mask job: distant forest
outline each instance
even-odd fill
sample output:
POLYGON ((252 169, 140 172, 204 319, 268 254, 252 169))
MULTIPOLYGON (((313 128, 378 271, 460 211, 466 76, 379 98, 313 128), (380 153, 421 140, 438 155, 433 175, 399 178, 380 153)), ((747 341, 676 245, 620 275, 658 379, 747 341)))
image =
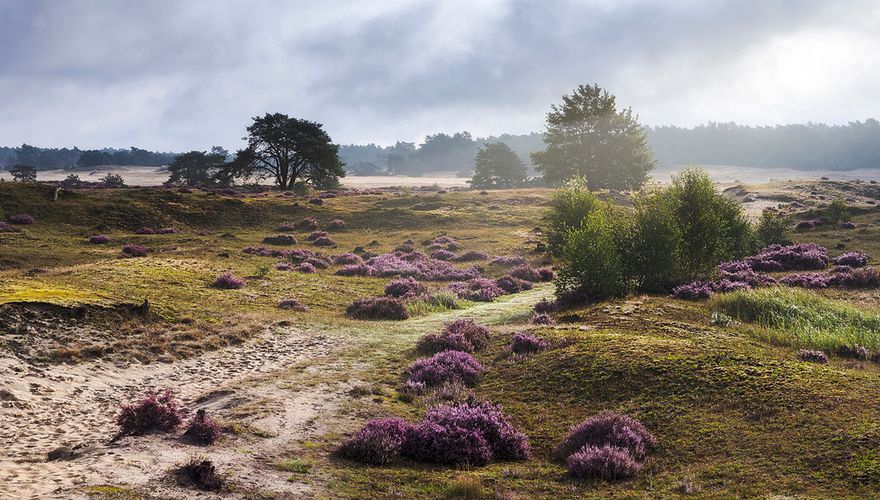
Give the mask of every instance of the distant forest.
MULTIPOLYGON (((660 167, 691 164, 842 170, 862 168, 880 168, 880 123, 874 118, 845 125, 799 124, 779 126, 744 126, 731 123, 710 123, 692 128, 683 128, 671 126, 646 127, 648 140, 660 167)), ((467 131, 453 134, 440 133, 427 136, 422 144, 399 142, 392 146, 364 145, 340 145, 339 152, 350 175, 382 175, 393 174, 420 175, 431 172, 448 172, 471 176, 474 166, 474 158, 479 148, 489 142, 504 142, 527 164, 533 176, 529 154, 544 149, 541 133, 518 135, 505 134, 497 137, 474 138, 467 131)), ((177 154, 168 152, 153 152, 137 148, 89 150, 61 148, 40 148, 24 144, 19 147, 0 147, 0 167, 9 168, 18 164, 33 166, 39 169, 62 169, 81 170, 103 165, 122 165, 160 166, 169 164, 177 154)))

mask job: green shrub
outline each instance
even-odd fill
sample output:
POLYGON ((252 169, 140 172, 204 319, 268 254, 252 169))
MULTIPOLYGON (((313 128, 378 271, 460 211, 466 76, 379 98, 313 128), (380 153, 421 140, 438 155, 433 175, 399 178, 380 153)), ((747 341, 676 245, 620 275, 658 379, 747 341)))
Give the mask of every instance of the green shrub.
POLYGON ((549 212, 545 217, 549 225, 549 248, 552 254, 557 256, 561 254, 566 234, 569 230, 580 227, 582 222, 599 202, 598 198, 589 190, 586 179, 582 177, 573 177, 552 195, 549 212))
POLYGON ((616 217, 612 208, 607 204, 599 204, 589 214, 579 227, 566 231, 562 249, 564 264, 560 271, 557 286, 561 293, 576 291, 592 299, 603 299, 620 295, 626 292, 626 285, 623 274, 623 265, 618 245, 619 237, 615 230, 616 217))
POLYGON ((837 224, 837 223, 851 220, 851 215, 844 200, 838 198, 833 201, 824 211, 823 215, 829 224, 837 224))
POLYGON ((776 213, 766 210, 762 214, 756 229, 756 239, 762 248, 773 244, 786 245, 792 244, 790 233, 787 222, 785 218, 776 213))
POLYGON ((620 222, 627 232, 622 240, 624 274, 635 289, 647 292, 661 292, 669 289, 680 281, 682 272, 680 268, 681 263, 682 236, 676 217, 674 205, 664 191, 657 190, 636 198, 632 217, 629 223, 620 222))

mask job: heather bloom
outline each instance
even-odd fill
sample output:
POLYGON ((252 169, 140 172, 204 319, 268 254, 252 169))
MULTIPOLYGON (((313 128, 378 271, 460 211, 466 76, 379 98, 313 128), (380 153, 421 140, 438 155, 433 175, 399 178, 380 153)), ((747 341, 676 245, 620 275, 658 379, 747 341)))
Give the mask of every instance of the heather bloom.
POLYGON ((296 230, 296 226, 292 223, 288 222, 284 222, 279 225, 276 229, 276 231, 285 233, 288 232, 293 232, 296 230))
POLYGON ((401 299, 390 297, 370 297, 368 298, 359 298, 347 308, 346 313, 347 316, 354 319, 393 320, 404 320, 408 318, 409 314, 405 302, 401 299))
POLYGON ((864 267, 833 274, 829 278, 829 284, 837 287, 853 289, 874 289, 880 287, 880 275, 876 268, 872 268, 864 267))
POLYGON ((545 282, 553 281, 556 277, 555 272, 550 268, 547 267, 537 268, 538 276, 539 274, 540 281, 545 282))
POLYGON ((336 454, 341 457, 358 462, 374 465, 384 465, 392 462, 400 456, 409 434, 413 430, 413 425, 400 418, 371 419, 357 432, 335 450, 336 454))
POLYGON ((245 286, 244 280, 238 277, 230 271, 222 273, 216 277, 212 284, 213 288, 226 289, 238 289, 245 286))
POLYGON ((485 260, 489 258, 489 256, 487 253, 478 251, 469 251, 458 256, 453 260, 461 262, 485 260))
POLYGON ((16 232, 17 230, 8 223, 4 221, 0 221, 0 233, 7 232, 16 232))
POLYGON ((827 288, 831 280, 831 275, 812 272, 814 273, 803 273, 788 275, 779 279, 779 283, 790 286, 815 289, 827 288))
POLYGON ((675 287, 672 292, 672 295, 676 298, 688 300, 697 300, 709 298, 714 292, 713 283, 701 281, 696 281, 675 287))
POLYGON ((188 424, 184 436, 200 444, 210 444, 216 441, 219 437, 221 433, 221 427, 211 416, 206 413, 204 409, 199 409, 196 414, 188 424))
POLYGON ((797 358, 802 361, 809 362, 824 364, 828 362, 828 356, 824 352, 817 350, 799 349, 797 352, 797 358))
POLYGON ((443 351, 429 358, 421 358, 411 365, 406 371, 406 381, 422 382, 429 388, 452 382, 459 382, 469 387, 475 385, 485 370, 481 364, 474 357, 467 353, 456 351, 443 351))
POLYGON ((531 282, 510 276, 505 276, 496 280, 495 284, 506 293, 509 294, 517 293, 521 291, 529 290, 533 288, 533 286, 531 282))
POLYGON ((444 249, 434 250, 431 254, 431 258, 434 259, 444 261, 454 260, 457 256, 455 253, 444 249))
POLYGON ((338 244, 332 238, 324 236, 326 237, 321 237, 314 240, 313 244, 317 246, 321 246, 326 247, 335 246, 338 244))
POLYGON ((305 273, 309 274, 316 273, 317 271, 316 267, 312 264, 308 262, 304 262, 297 265, 294 270, 301 273, 305 273))
POLYGON ((526 332, 518 332, 513 335, 510 346, 512 352, 516 354, 529 354, 545 350, 549 347, 549 343, 542 338, 526 332))
POLYGON ((262 243, 271 245, 284 246, 289 246, 298 243, 294 236, 291 235, 281 234, 278 235, 268 236, 263 239, 262 243))
POLYGON ((492 459, 492 451, 485 437, 477 430, 469 429, 458 426, 444 426, 431 421, 423 421, 413 427, 407 437, 407 445, 404 451, 406 456, 416 461, 451 465, 474 466, 481 466, 486 464, 492 459))
POLYGON ((533 308, 534 313, 543 314, 554 312, 558 309, 558 305, 556 301, 550 301, 545 298, 537 302, 533 308))
POLYGON ((509 274, 513 277, 530 282, 548 281, 546 273, 544 274, 539 270, 535 269, 528 265, 521 265, 511 270, 509 274))
POLYGON ((176 228, 172 227, 167 227, 163 228, 160 228, 156 230, 156 234, 174 234, 179 232, 176 228))
MULTIPOLYGON (((424 417, 423 422, 427 422, 447 428, 460 428, 478 432, 484 439, 491 452, 491 459, 498 460, 524 460, 528 458, 530 451, 527 437, 514 427, 500 405, 495 405, 488 402, 477 402, 470 401, 456 404, 438 406, 428 410, 424 417)), ((412 446, 418 447, 420 443, 412 443, 412 446)))
POLYGON ((303 262, 312 266, 317 269, 326 269, 330 266, 330 262, 328 258, 321 256, 316 256, 308 258, 303 262))
POLYGON ((459 334, 464 335, 473 346, 475 351, 480 351, 486 348, 490 339, 490 331, 484 326, 471 319, 466 319, 462 318, 451 322, 444 325, 444 333, 459 334))
POLYGON ((9 224, 18 225, 31 225, 34 223, 34 219, 31 215, 25 214, 15 214, 9 216, 7 220, 9 224))
POLYGON ((452 252, 459 251, 462 247, 456 240, 446 235, 442 235, 434 238, 429 244, 429 248, 434 250, 439 249, 443 249, 452 252))
POLYGON ((156 234, 156 230, 152 228, 148 227, 142 227, 134 232, 136 233, 134 234, 141 235, 152 235, 156 234))
POLYGON ((418 252, 407 254, 385 254, 372 257, 357 267, 349 267, 336 273, 340 275, 348 275, 390 277, 412 277, 420 280, 435 281, 450 281, 471 279, 477 277, 480 273, 475 269, 459 269, 447 262, 431 259, 418 252))
POLYGON ((335 219, 330 222, 328 229, 331 231, 340 231, 345 229, 345 224, 343 220, 341 219, 335 219))
POLYGON ((305 312, 309 310, 307 306, 301 304, 298 300, 294 299, 282 299, 277 305, 278 308, 288 310, 296 311, 301 312, 305 312))
POLYGON ((110 238, 108 236, 104 235, 100 234, 102 235, 94 235, 89 238, 89 243, 94 244, 105 244, 110 242, 110 238))
POLYGON ((556 323, 553 317, 545 313, 536 313, 529 319, 529 323, 533 325, 552 325, 556 323))
POLYGON ((468 300, 486 302, 491 302, 497 297, 505 294, 505 291, 493 280, 486 278, 475 278, 465 282, 456 282, 449 284, 448 289, 460 298, 468 300))
POLYGON ((509 255, 507 256, 497 256, 490 261, 490 265, 507 266, 516 266, 521 265, 526 263, 525 257, 517 256, 513 256, 509 255))
POLYGON ((122 246, 122 253, 127 256, 132 257, 140 257, 145 256, 149 253, 149 249, 143 246, 135 244, 126 244, 122 246))
POLYGON ((868 360, 870 357, 870 351, 862 345, 854 344, 856 345, 845 345, 838 348, 837 354, 842 357, 856 359, 864 361, 868 360))
POLYGON ((314 241, 320 238, 330 236, 328 235, 330 234, 325 231, 315 231, 310 234, 306 239, 310 241, 314 241))
POLYGON ((833 260, 834 264, 849 266, 855 268, 866 266, 869 260, 869 256, 863 252, 857 251, 844 253, 833 260))
POLYGON ((138 402, 120 406, 120 411, 117 417, 117 424, 120 429, 118 436, 141 435, 154 431, 171 432, 181 425, 181 412, 170 388, 160 393, 153 391, 147 391, 144 398, 138 402))
POLYGON ((598 446, 585 446, 567 458, 567 464, 569 475, 577 479, 600 478, 609 481, 629 478, 637 474, 643 468, 642 464, 631 455, 626 449, 608 445, 598 446))
POLYGON ((594 446, 598 447, 608 445, 626 449, 638 460, 643 460, 647 454, 656 444, 656 438, 637 420, 628 416, 607 411, 591 417, 579 424, 572 426, 568 435, 556 448, 555 455, 560 459, 565 459, 585 446, 594 446))
POLYGON ((402 298, 412 298, 427 293, 427 288, 412 277, 407 277, 393 280, 386 286, 384 291, 387 296, 402 298))
POLYGON ((337 270, 335 274, 342 276, 376 276, 376 270, 372 267, 364 263, 360 263, 358 264, 354 264, 346 265, 337 270))
POLYGON ((775 262, 783 268, 779 270, 821 270, 828 266, 829 260, 827 249, 816 244, 812 243, 797 244, 785 246, 779 245, 771 245, 763 249, 755 256, 746 260, 750 261, 754 260, 766 264, 770 261, 775 262))
POLYGON ((297 226, 299 229, 308 230, 317 230, 319 226, 317 220, 313 218, 309 217, 302 220, 297 226))
POLYGON ((357 254, 351 253, 347 253, 336 256, 332 262, 336 265, 355 265, 363 263, 363 258, 357 254))
POLYGON ((444 351, 458 351, 470 353, 483 350, 488 344, 490 336, 487 328, 470 319, 460 319, 445 325, 443 331, 439 334, 427 334, 420 339, 417 344, 417 350, 424 354, 433 354, 444 351))

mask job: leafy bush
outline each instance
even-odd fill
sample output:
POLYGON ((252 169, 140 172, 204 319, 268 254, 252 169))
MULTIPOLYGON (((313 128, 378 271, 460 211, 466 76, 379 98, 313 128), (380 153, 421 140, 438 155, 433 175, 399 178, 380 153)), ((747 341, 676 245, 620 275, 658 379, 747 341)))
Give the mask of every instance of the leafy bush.
POLYGON ((401 298, 412 298, 427 293, 427 287, 411 277, 410 277, 393 280, 385 287, 384 292, 386 296, 401 298))
POLYGON ((8 224, 19 225, 32 225, 34 222, 34 218, 30 215, 21 213, 23 214, 15 214, 11 215, 7 218, 8 224))
POLYGON ((802 361, 809 362, 824 364, 828 362, 828 356, 823 352, 818 350, 800 349, 797 352, 797 358, 802 361))
POLYGON ((631 218, 620 217, 618 223, 617 241, 621 251, 624 278, 637 290, 654 293, 667 291, 677 284, 681 282, 683 274, 681 268, 682 236, 675 211, 676 205, 673 199, 660 190, 656 190, 635 198, 634 203, 634 210, 631 218))
POLYGON ((134 257, 139 257, 146 256, 149 252, 148 248, 140 245, 134 244, 126 244, 122 246, 122 253, 127 256, 134 257))
POLYGON ((628 451, 636 460, 643 460, 647 454, 656 444, 656 438, 637 420, 626 415, 605 411, 571 427, 568 435, 557 447, 554 452, 555 456, 561 460, 566 459, 582 448, 591 446, 595 447, 610 446, 618 447, 628 451))
POLYGON ((377 320, 406 320, 409 316, 408 310, 404 301, 398 298, 386 297, 370 297, 368 298, 359 298, 347 308, 346 313, 347 316, 354 319, 377 320))
POLYGON ((108 236, 104 235, 94 235, 89 238, 89 243, 94 244, 105 244, 110 242, 110 238, 108 236))
POLYGON ((135 403, 122 405, 116 420, 119 427, 119 436, 140 435, 155 431, 171 432, 178 428, 182 421, 178 403, 175 399, 173 393, 169 388, 160 393, 153 390, 147 391, 143 399, 135 403))
POLYGON ((485 370, 481 364, 474 357, 467 353, 458 351, 443 351, 429 358, 421 358, 414 363, 406 370, 405 381, 422 384, 427 388, 435 387, 447 383, 458 382, 470 387, 476 384, 485 370))
POLYGON ((582 222, 599 203, 598 199, 589 189, 587 181, 584 177, 573 177, 560 188, 553 193, 550 204, 551 208, 544 217, 550 227, 549 236, 549 249, 554 256, 562 256, 566 233, 581 226, 582 222))
POLYGON ((834 264, 849 266, 854 268, 866 266, 869 260, 868 255, 860 251, 853 251, 842 254, 833 260, 834 264))
POLYGON ((284 246, 289 246, 298 243, 294 236, 290 235, 280 234, 281 235, 268 236, 263 239, 262 243, 271 245, 284 246))
POLYGON ((526 332, 518 332, 513 335, 510 346, 512 352, 516 354, 529 354, 545 350, 549 347, 549 342, 542 338, 526 332))
POLYGON ((851 220, 851 215, 844 200, 838 198, 833 201, 829 205, 823 212, 823 216, 826 221, 831 224, 836 224, 840 222, 851 220))
POLYGON ((199 409, 194 417, 190 421, 187 426, 184 436, 197 443, 204 444, 212 444, 218 439, 221 433, 221 427, 211 416, 206 413, 204 409, 199 409))
MULTIPOLYGON (((595 300, 599 300, 621 295, 626 292, 626 285, 623 278, 623 267, 616 243, 615 227, 612 215, 612 208, 601 203, 593 209, 579 227, 567 231, 560 252, 564 263, 557 281, 557 292, 577 291, 595 300)), ((512 276, 522 277, 511 272, 512 276)))
POLYGON ((240 278, 230 271, 227 271, 217 276, 212 283, 212 287, 220 289, 239 289, 245 286, 245 281, 241 278, 240 278))
POLYGON ((108 173, 103 177, 99 178, 99 180, 105 187, 110 188, 120 188, 125 187, 124 179, 121 175, 114 173, 108 173))
POLYGON ((637 460, 625 449, 614 446, 604 445, 602 446, 585 446, 567 458, 567 464, 569 475, 577 479, 599 478, 609 481, 624 479, 632 477, 642 470, 642 463, 637 460))
POLYGON ((768 210, 764 210, 756 228, 756 237, 759 244, 765 247, 773 244, 784 245, 790 245, 792 242, 786 219, 777 213, 768 210))
POLYGON ((335 450, 336 454, 341 457, 358 462, 374 465, 383 465, 394 462, 400 455, 414 426, 402 418, 382 418, 369 420, 363 427, 335 450))

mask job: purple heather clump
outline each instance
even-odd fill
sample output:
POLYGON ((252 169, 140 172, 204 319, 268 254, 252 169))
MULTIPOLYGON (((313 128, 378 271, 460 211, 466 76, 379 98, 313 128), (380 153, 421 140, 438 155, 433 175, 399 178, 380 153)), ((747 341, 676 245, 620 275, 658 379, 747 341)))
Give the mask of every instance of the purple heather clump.
POLYGON ((486 439, 479 431, 456 426, 447 427, 431 421, 424 421, 415 425, 413 429, 408 433, 407 444, 403 453, 410 459, 422 462, 466 466, 481 466, 490 462, 492 457, 492 451, 486 439))
POLYGON ((321 237, 314 240, 313 244, 317 246, 328 247, 337 245, 336 241, 329 237, 321 237))
POLYGON ((834 265, 829 271, 830 274, 834 274, 845 273, 852 271, 853 267, 846 265, 834 265))
POLYGON ((672 296, 679 299, 690 300, 699 300, 709 298, 714 292, 714 287, 712 283, 703 281, 697 281, 680 285, 674 288, 672 292, 672 296))
POLYGON ((780 264, 784 270, 788 271, 801 270, 821 270, 828 266, 829 260, 828 254, 826 248, 813 243, 802 243, 784 246, 780 245, 771 245, 761 250, 753 259, 761 261, 774 261, 780 264))
POLYGON ((525 332, 517 332, 512 336, 510 347, 511 351, 517 354, 529 354, 542 351, 549 347, 549 342, 538 336, 525 332))
POLYGON ((292 271, 294 268, 293 264, 289 262, 279 262, 274 265, 274 269, 281 271, 292 271))
POLYGON ((779 283, 784 285, 812 289, 820 289, 827 288, 831 280, 831 275, 812 272, 814 273, 801 273, 788 275, 779 279, 779 283))
POLYGON ((331 231, 340 231, 345 229, 345 222, 341 219, 335 219, 330 222, 328 229, 331 231))
POLYGON ((376 276, 376 270, 372 267, 364 263, 347 265, 346 265, 336 271, 335 275, 346 276, 376 276))
POLYGON ((140 257, 148 255, 149 250, 148 248, 140 245, 134 244, 126 244, 122 246, 122 253, 127 256, 132 257, 140 257))
POLYGON ((153 390, 147 391, 143 399, 135 403, 121 405, 116 421, 120 429, 119 436, 140 435, 155 431, 169 432, 178 428, 182 421, 178 403, 175 399, 173 393, 169 388, 160 393, 153 390))
POLYGON ((554 312, 559 309, 559 305, 556 300, 550 301, 545 298, 543 298, 533 306, 534 313, 542 314, 546 314, 554 312))
POLYGON ((212 444, 218 439, 221 433, 221 426, 203 409, 199 409, 194 417, 190 421, 183 436, 199 444, 212 444))
POLYGON ((212 283, 213 288, 226 289, 239 289, 245 286, 245 281, 230 271, 219 274, 212 283))
POLYGON ((406 371, 406 381, 419 382, 424 384, 428 389, 447 383, 457 382, 473 388, 485 370, 481 364, 472 356, 466 352, 456 351, 443 351, 431 357, 418 359, 406 371))
POLYGON ((327 257, 319 256, 316 256, 308 258, 303 262, 309 264, 318 269, 327 269, 330 265, 330 261, 327 257))
POLYGON ((314 218, 309 217, 304 219, 295 226, 298 228, 304 230, 317 230, 319 226, 317 220, 314 218))
POLYGON ((416 350, 423 354, 433 354, 444 351, 458 351, 470 353, 483 350, 487 346, 489 338, 489 330, 470 319, 460 319, 446 325, 441 333, 437 334, 432 333, 424 335, 417 343, 416 350))
POLYGON ((334 265, 354 265, 363 263, 363 258, 357 254, 351 253, 347 253, 336 256, 333 260, 334 265))
POLYGON ((458 256, 455 253, 444 249, 434 250, 431 254, 431 258, 436 260, 447 261, 455 259, 458 256))
POLYGON ((605 411, 571 427, 568 435, 557 447, 554 452, 555 456, 559 459, 564 460, 585 446, 594 446, 599 447, 607 445, 618 447, 628 450, 631 455, 638 460, 644 460, 649 450, 656 446, 656 438, 638 420, 626 415, 605 411))
POLYGON ((294 236, 285 234, 279 234, 265 237, 262 241, 262 243, 271 245, 284 246, 289 246, 298 243, 294 236))
POLYGON ((410 298, 423 295, 427 292, 427 287, 411 277, 407 277, 393 280, 385 287, 384 292, 387 296, 402 298, 410 298))
POLYGON ((302 305, 298 300, 290 298, 292 299, 284 299, 278 302, 277 307, 281 309, 296 311, 301 312, 306 312, 310 309, 306 306, 302 305))
POLYGON ((528 265, 521 265, 511 270, 509 274, 514 277, 520 279, 531 282, 536 282, 545 281, 545 280, 540 271, 528 265))
POLYGON ((601 446, 585 446, 567 458, 567 465, 569 476, 579 479, 600 478, 609 481, 613 481, 632 477, 642 470, 643 465, 630 454, 626 449, 608 445, 601 446))
POLYGON ((469 251, 457 256, 454 260, 459 262, 463 262, 485 260, 489 258, 489 256, 487 253, 478 251, 469 251))
POLYGON ((108 236, 101 234, 97 235, 94 235, 89 238, 89 243, 94 244, 105 244, 110 242, 110 238, 108 236))
POLYGON ((329 233, 325 231, 313 231, 306 239, 310 241, 314 241, 320 238, 329 236, 329 233))
POLYGON ((338 196, 339 195, 335 192, 331 191, 327 191, 320 193, 316 196, 319 198, 324 199, 337 198, 338 196))
POLYGON ((533 287, 531 282, 510 276, 505 276, 495 281, 496 285, 508 294, 518 293, 518 292, 532 289, 533 287))
POLYGON ((30 215, 22 213, 18 214, 10 215, 7 220, 9 224, 18 225, 32 225, 34 222, 34 218, 30 215))
POLYGON ((776 261, 766 257, 752 257, 747 260, 755 271, 768 272, 780 272, 786 270, 782 263, 776 261))
POLYGON ((551 268, 547 267, 537 268, 537 271, 541 282, 546 282, 552 281, 557 278, 555 272, 551 268))
POLYGON ((554 325, 555 321, 553 317, 545 313, 535 313, 529 318, 529 323, 533 325, 554 325))
POLYGON ((729 292, 741 290, 747 290, 753 288, 749 283, 742 281, 733 281, 729 279, 725 278, 717 282, 713 283, 713 289, 718 292, 729 292))
POLYGON ((152 228, 148 227, 142 227, 134 232, 137 235, 152 235, 156 234, 156 230, 152 228))
POLYGON ((401 418, 381 418, 370 420, 357 432, 335 450, 336 454, 341 457, 358 462, 373 465, 384 465, 395 461, 401 454, 414 425, 401 418))
POLYGON ((809 362, 818 363, 823 364, 828 363, 828 356, 823 352, 818 350, 800 349, 797 352, 797 358, 802 361, 809 362))
POLYGON ((496 256, 490 261, 490 265, 507 266, 516 266, 521 265, 526 263, 526 259, 521 256, 511 255, 505 256, 496 256))
POLYGON ((844 345, 839 347, 837 351, 838 355, 844 358, 850 358, 865 361, 871 357, 870 351, 862 345, 854 344, 856 345, 844 345))
POLYGON ((7 232, 16 232, 17 230, 8 223, 4 221, 0 221, 0 233, 7 232))
POLYGON ((463 247, 456 240, 450 237, 445 235, 441 235, 434 238, 429 244, 429 248, 434 250, 438 249, 442 249, 453 252, 460 250, 463 247))
POLYGON ((875 267, 863 267, 833 274, 830 276, 829 285, 842 288, 857 289, 874 289, 880 287, 880 274, 875 267))
POLYGON ((448 289, 460 298, 468 300, 483 302, 490 302, 499 296, 504 295, 505 291, 493 280, 486 278, 475 278, 468 281, 455 282, 448 284, 448 289))
POLYGON ((284 222, 279 225, 276 229, 276 231, 284 233, 293 232, 297 229, 296 225, 292 223, 288 222, 284 222))
POLYGON ((842 254, 833 260, 834 264, 849 266, 855 268, 866 266, 870 259, 868 255, 860 251, 853 251, 842 254))
POLYGON ((405 302, 401 299, 390 297, 369 297, 356 299, 346 310, 347 316, 354 319, 375 320, 405 320, 410 316, 405 302))
POLYGON ((162 228, 156 229, 156 234, 175 234, 179 232, 177 228, 171 227, 164 227, 166 228, 162 228))
POLYGON ((317 272, 317 268, 312 264, 308 262, 304 262, 294 267, 295 271, 302 273, 312 274, 317 272))
POLYGON ((357 268, 352 267, 336 274, 345 275, 376 276, 383 277, 412 277, 420 280, 431 281, 450 281, 471 279, 477 277, 480 273, 475 269, 460 269, 446 262, 427 258, 422 253, 415 252, 405 255, 385 254, 372 257, 361 266, 357 268))
POLYGON ((444 325, 443 333, 448 333, 464 335, 473 346, 475 351, 480 351, 486 348, 490 339, 490 334, 489 329, 473 320, 466 318, 462 318, 453 321, 444 325))

